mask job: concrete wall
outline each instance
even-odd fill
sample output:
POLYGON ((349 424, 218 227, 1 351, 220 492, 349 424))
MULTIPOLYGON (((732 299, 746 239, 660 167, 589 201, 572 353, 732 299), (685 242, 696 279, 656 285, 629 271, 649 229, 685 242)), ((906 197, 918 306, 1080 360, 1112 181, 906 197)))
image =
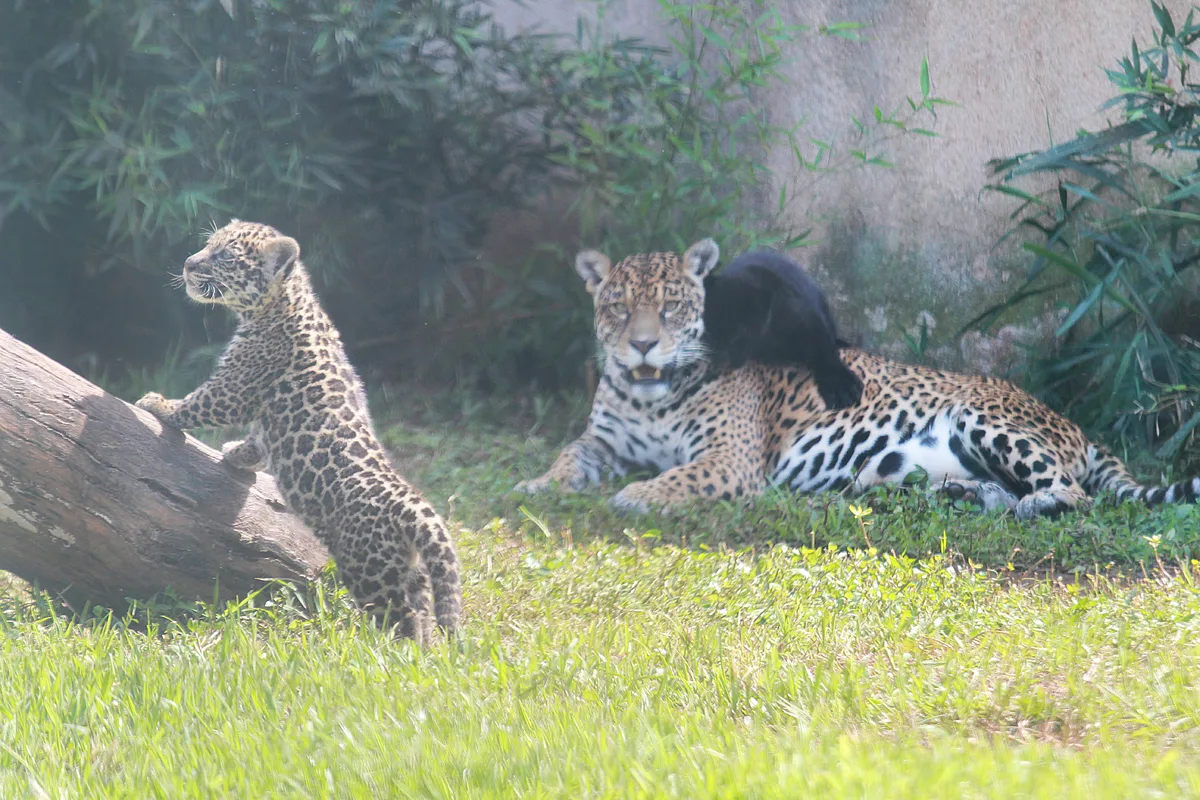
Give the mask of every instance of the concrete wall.
MULTIPOLYGON (((1114 92, 1103 71, 1128 52, 1131 36, 1147 44, 1154 20, 1148 0, 782 0, 775 5, 789 22, 811 24, 844 20, 869 24, 863 43, 813 35, 804 39, 787 71, 790 82, 762 98, 783 125, 807 118, 807 132, 824 140, 844 141, 853 133, 848 118, 869 116, 874 105, 890 110, 918 91, 918 71, 923 56, 929 59, 934 93, 961 105, 939 111, 938 139, 904 138, 885 147, 895 169, 871 168, 815 178, 797 168, 789 153, 774 153, 769 161, 796 198, 786 213, 799 230, 814 225, 819 245, 796 253, 831 294, 844 328, 869 346, 905 357, 901 333, 923 318, 930 324, 939 364, 1004 371, 1019 353, 1021 341, 1043 341, 1057 319, 1053 308, 1030 308, 1024 321, 992 336, 953 341, 949 335, 1020 275, 1027 261, 1012 244, 996 247, 1015 205, 1010 199, 981 191, 989 179, 985 162, 1070 138, 1081 127, 1096 129, 1105 123, 1098 107, 1114 92)), ((573 0, 543 0, 521 7, 500 5, 497 16, 509 27, 574 32, 577 14, 590 13, 595 4, 573 0)), ((664 34, 655 0, 613 0, 607 18, 620 32, 662 42, 664 34)), ((1181 19, 1191 3, 1167 2, 1181 19)), ((768 188, 767 196, 776 197, 779 185, 768 188)))

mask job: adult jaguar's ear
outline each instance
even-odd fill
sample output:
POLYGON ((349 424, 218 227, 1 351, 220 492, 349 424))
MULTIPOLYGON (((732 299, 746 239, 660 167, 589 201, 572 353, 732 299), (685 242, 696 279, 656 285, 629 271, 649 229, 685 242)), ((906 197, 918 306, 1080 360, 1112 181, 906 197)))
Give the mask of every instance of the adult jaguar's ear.
POLYGON ((298 261, 300 250, 298 242, 291 237, 281 236, 266 242, 263 246, 263 255, 265 271, 275 280, 288 277, 298 261))
POLYGON ((611 271, 611 261, 606 255, 594 250, 585 250, 578 253, 575 259, 575 270, 585 282, 586 291, 590 294, 594 294, 598 286, 607 278, 611 271))
POLYGON ((691 245, 682 257, 686 269, 699 280, 703 280, 718 264, 720 255, 719 247, 712 238, 706 238, 691 245))

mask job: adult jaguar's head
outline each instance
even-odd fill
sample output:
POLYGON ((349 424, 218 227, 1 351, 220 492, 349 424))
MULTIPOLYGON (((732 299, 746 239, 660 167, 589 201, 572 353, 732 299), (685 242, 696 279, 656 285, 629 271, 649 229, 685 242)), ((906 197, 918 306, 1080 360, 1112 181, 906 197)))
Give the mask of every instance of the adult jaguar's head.
POLYGON ((211 234, 204 248, 186 259, 181 278, 189 297, 201 303, 225 305, 240 313, 251 312, 266 301, 276 286, 291 273, 298 261, 300 250, 297 241, 266 225, 234 219, 211 234))
POLYGON ((692 245, 681 258, 676 252, 629 255, 614 266, 608 257, 596 251, 582 251, 576 258, 575 267, 594 299, 596 336, 604 351, 606 361, 615 364, 620 378, 627 383, 633 396, 645 401, 657 400, 670 392, 671 380, 678 371, 704 358, 703 344, 704 278, 717 265, 720 250, 712 239, 704 239, 692 245))

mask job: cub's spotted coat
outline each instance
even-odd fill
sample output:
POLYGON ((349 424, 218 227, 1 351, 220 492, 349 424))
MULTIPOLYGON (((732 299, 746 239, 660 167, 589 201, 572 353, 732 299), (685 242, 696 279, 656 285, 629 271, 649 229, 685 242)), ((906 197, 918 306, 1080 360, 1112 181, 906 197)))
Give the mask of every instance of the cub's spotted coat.
POLYGON ((712 240, 703 240, 685 252, 631 255, 613 267, 605 256, 589 250, 577 256, 576 267, 595 299, 595 327, 606 363, 584 435, 564 449, 544 476, 518 484, 518 491, 535 492, 557 485, 561 491, 576 491, 646 467, 660 474, 629 485, 611 499, 616 506, 629 509, 676 506, 700 498, 734 498, 758 494, 771 484, 809 492, 897 483, 919 467, 948 496, 980 502, 986 508, 1007 508, 1023 519, 1086 507, 1094 494, 1110 489, 1120 498, 1147 502, 1195 502, 1200 491, 1200 477, 1153 489, 1137 483, 1118 459, 1086 439, 1078 427, 1025 392, 1004 381, 900 364, 852 348, 840 351, 845 364, 864 381, 860 402, 837 412, 827 409, 805 367, 770 367, 752 363, 731 371, 719 371, 707 360, 702 347, 703 278, 716 264, 720 253, 712 240))
POLYGON ((361 381, 347 359, 338 334, 314 293, 296 241, 265 225, 236 220, 212 234, 203 250, 186 259, 181 279, 190 297, 200 302, 227 306, 237 314, 240 324, 211 379, 181 400, 170 400, 151 392, 136 403, 176 429, 245 425, 252 431, 245 441, 226 443, 223 460, 241 469, 264 468, 274 476, 290 509, 299 515, 334 555, 344 582, 358 603, 380 617, 387 615, 402 634, 426 642, 430 640, 429 595, 432 590, 436 623, 449 632, 457 628, 461 611, 461 589, 456 551, 443 521, 430 504, 394 470, 372 427, 361 381))

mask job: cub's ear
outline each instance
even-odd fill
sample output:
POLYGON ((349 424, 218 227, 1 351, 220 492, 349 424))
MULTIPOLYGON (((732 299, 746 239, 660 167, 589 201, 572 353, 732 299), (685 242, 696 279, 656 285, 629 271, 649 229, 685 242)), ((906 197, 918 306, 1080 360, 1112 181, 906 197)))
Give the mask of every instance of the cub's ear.
POLYGON ((290 237, 282 236, 267 241, 262 247, 264 269, 272 279, 288 277, 299 257, 300 249, 298 242, 290 237))
POLYGON ((611 261, 606 255, 594 250, 585 250, 578 253, 575 259, 575 270, 585 282, 586 289, 589 294, 594 294, 597 287, 607 278, 611 271, 611 261))
POLYGON ((682 258, 686 269, 698 279, 702 280, 713 270, 719 261, 720 253, 719 247, 712 238, 706 238, 691 245, 682 258))

